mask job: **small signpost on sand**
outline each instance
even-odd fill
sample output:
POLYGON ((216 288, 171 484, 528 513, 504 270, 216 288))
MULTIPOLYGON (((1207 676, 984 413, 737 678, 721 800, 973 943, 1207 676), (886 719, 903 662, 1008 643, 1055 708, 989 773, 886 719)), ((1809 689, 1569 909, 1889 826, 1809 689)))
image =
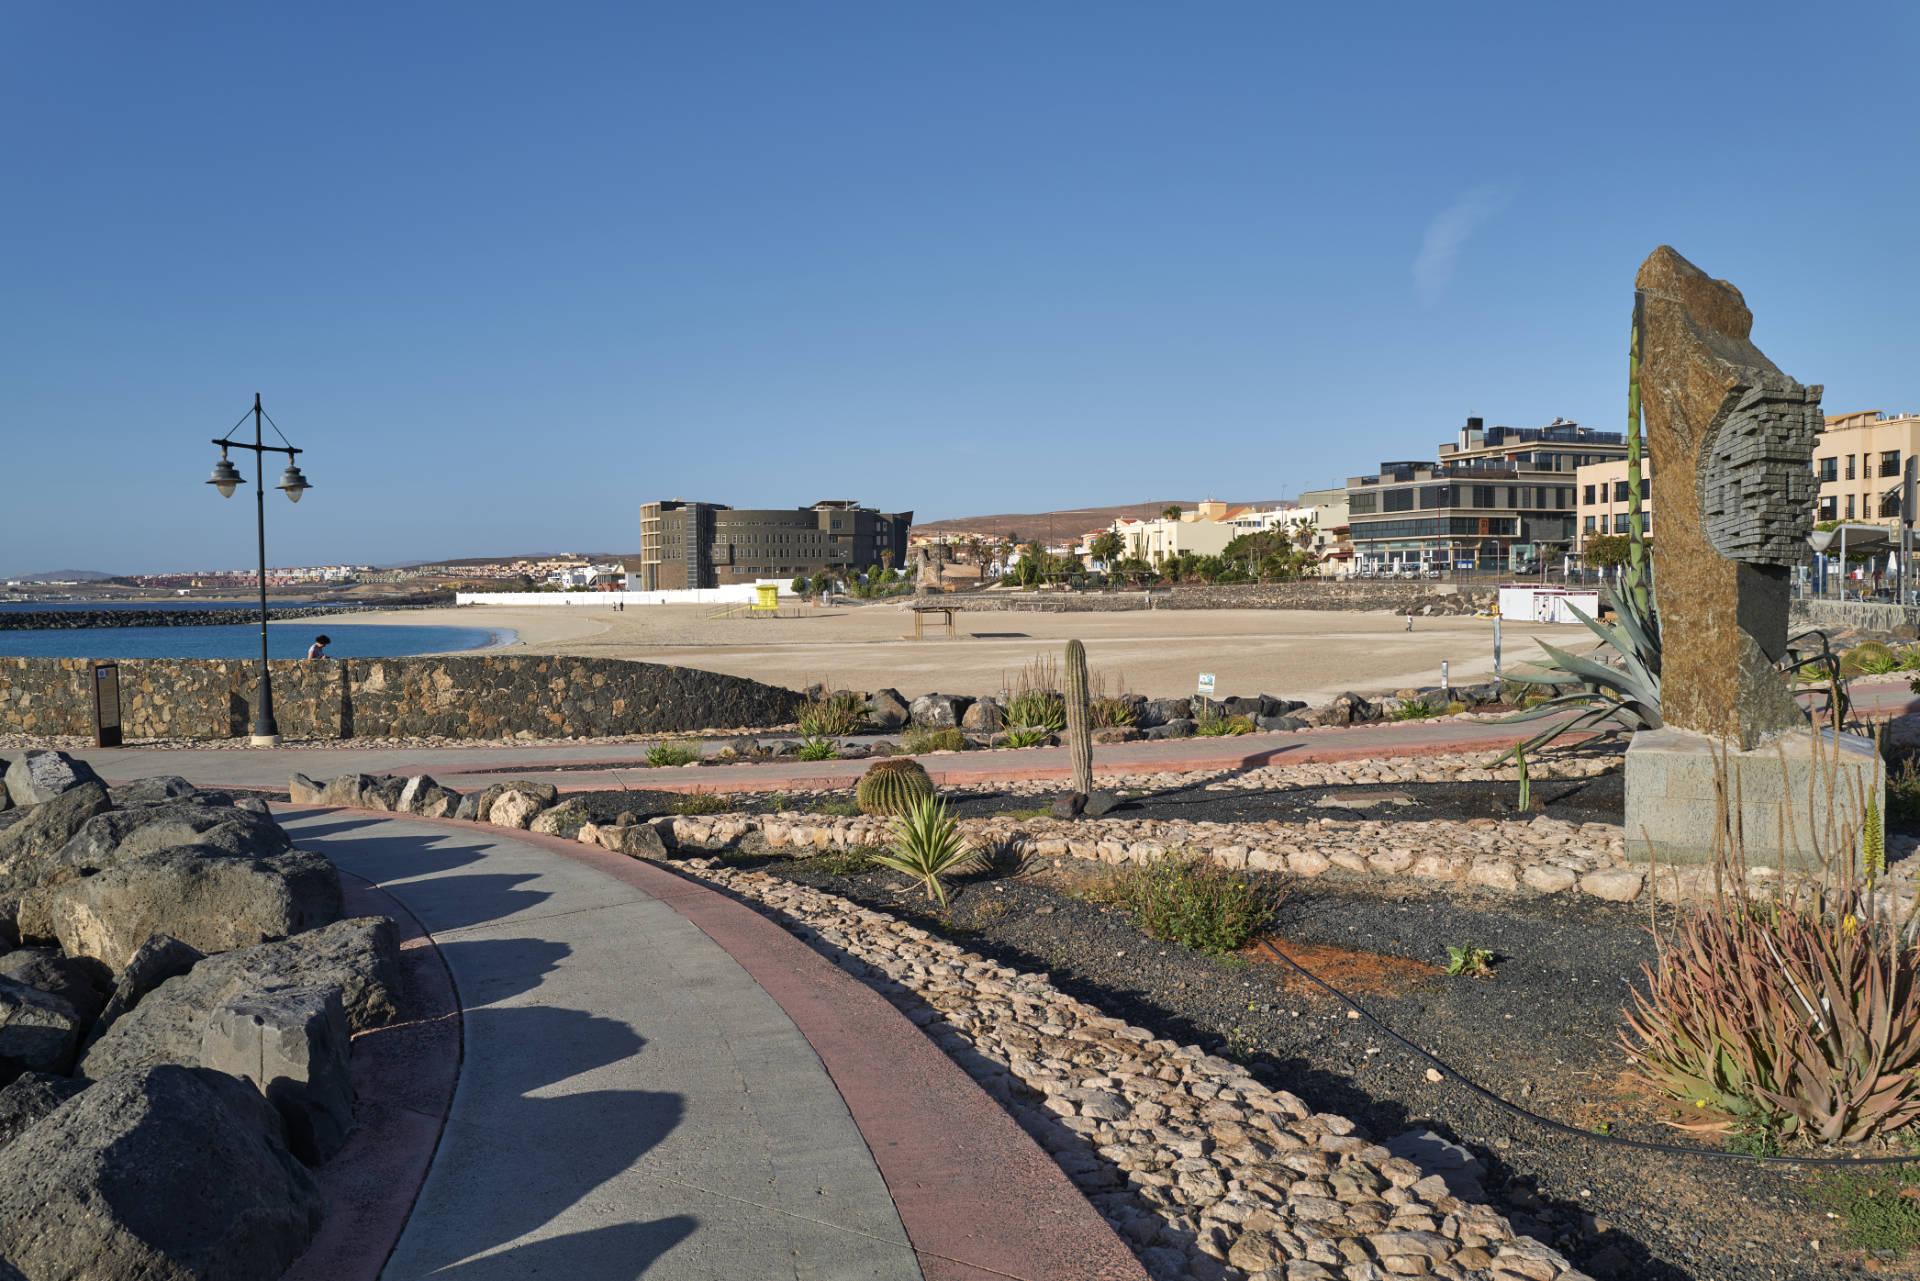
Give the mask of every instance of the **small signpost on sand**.
POLYGON ((1198 679, 1197 693, 1202 696, 1211 696, 1215 693, 1216 682, 1214 673, 1200 673, 1198 679))

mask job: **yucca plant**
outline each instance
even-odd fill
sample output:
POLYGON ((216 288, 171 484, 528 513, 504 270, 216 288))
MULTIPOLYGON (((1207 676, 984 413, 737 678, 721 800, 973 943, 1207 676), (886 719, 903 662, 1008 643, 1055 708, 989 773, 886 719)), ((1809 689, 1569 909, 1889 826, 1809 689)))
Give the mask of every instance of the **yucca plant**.
POLYGON ((944 800, 930 795, 919 800, 908 813, 895 818, 889 828, 890 842, 888 850, 873 854, 874 863, 906 874, 922 882, 930 898, 936 899, 943 910, 949 905, 942 877, 963 872, 981 864, 984 856, 962 836, 944 800))
POLYGON ((1138 718, 1133 704, 1121 698, 1096 698, 1090 703, 1093 728, 1135 726, 1138 718))
POLYGON ((1017 727, 1006 732, 1003 742, 1005 747, 1012 749, 1026 748, 1046 743, 1052 736, 1052 731, 1036 726, 1017 727))

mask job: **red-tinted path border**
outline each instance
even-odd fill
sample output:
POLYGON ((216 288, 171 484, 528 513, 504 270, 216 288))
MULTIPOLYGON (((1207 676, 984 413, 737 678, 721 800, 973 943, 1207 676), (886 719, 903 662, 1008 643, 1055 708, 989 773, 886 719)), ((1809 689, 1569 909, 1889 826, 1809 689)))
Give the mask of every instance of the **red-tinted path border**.
MULTIPOLYGON (((758 912, 710 887, 661 867, 566 839, 459 820, 368 811, 275 805, 276 813, 338 812, 467 830, 518 840, 601 872, 667 903, 730 954, 778 1003, 818 1054, 874 1157, 928 1281, 1148 1281, 1142 1266, 1048 1155, 935 1044, 888 1002, 758 912)), ((328 1277, 377 1276, 331 1267, 328 1277)))
POLYGON ((350 1065, 355 1093, 355 1128, 343 1149, 315 1173, 327 1202, 326 1216, 315 1240, 281 1281, 376 1281, 400 1238, 438 1146, 458 1078, 462 1052, 462 1013, 453 981, 435 943, 405 906, 376 885, 342 872, 343 901, 348 916, 384 915, 394 919, 400 949, 402 1016, 398 1022, 358 1034, 352 1041, 350 1065))

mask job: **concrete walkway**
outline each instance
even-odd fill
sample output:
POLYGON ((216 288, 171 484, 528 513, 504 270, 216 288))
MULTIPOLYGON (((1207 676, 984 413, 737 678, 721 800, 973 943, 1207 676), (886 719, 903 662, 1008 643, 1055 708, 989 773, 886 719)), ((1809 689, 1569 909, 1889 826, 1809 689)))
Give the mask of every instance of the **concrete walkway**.
MULTIPOLYGON (((462 748, 90 749, 71 753, 87 760, 109 781, 175 773, 203 786, 283 789, 295 771, 322 780, 346 774, 429 774, 464 792, 516 777, 553 782, 561 790, 598 790, 622 787, 691 791, 795 790, 850 786, 868 766, 865 760, 802 762, 789 757, 758 763, 652 769, 645 766, 643 749, 602 746, 531 747, 510 745, 462 748)), ((1094 772, 1105 775, 1249 768, 1266 765, 1499 750, 1537 731, 1539 726, 1408 722, 1299 733, 1272 733, 1096 746, 1094 772)), ((1071 765, 1065 747, 925 755, 919 758, 938 782, 947 784, 1069 777, 1071 765)))
POLYGON ((297 842, 371 882, 414 915, 446 963, 462 1010, 463 1061, 439 1145, 381 1278, 398 1281, 429 1277, 712 1280, 744 1277, 942 1281, 1146 1280, 1137 1263, 1051 1160, 902 1014, 774 923, 710 888, 661 868, 555 838, 448 820, 408 819, 363 811, 281 807, 279 817, 297 842))
POLYGON ((920 1278, 914 1252, 864 1140, 816 1055, 783 1011, 719 946, 657 898, 503 835, 339 812, 286 818, 294 840, 382 887, 406 905, 432 934, 454 978, 465 1016, 464 1058, 452 1108, 425 1185, 383 1276, 402 1281, 450 1272, 465 1277, 663 1278, 772 1277, 920 1278))

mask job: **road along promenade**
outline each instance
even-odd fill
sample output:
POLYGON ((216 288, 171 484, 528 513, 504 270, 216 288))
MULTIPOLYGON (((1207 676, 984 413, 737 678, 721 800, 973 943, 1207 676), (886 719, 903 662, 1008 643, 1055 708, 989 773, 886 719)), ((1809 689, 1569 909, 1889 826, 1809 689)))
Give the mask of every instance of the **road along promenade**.
MULTIPOLYGON (((432 943, 450 976, 461 1028, 458 1076, 430 1162, 388 1158, 380 1170, 425 1169, 424 1179, 396 1178, 331 1231, 337 1244, 362 1222, 377 1241, 329 1260, 303 1259, 298 1277, 634 1278, 698 1281, 743 1277, 919 1279, 1145 1278, 1136 1261, 1050 1158, 894 1007, 760 914, 668 870, 558 839, 479 825, 345 810, 281 807, 276 812, 294 839, 401 904, 432 943)), ((433 1144, 418 1125, 405 1142, 433 1144)), ((329 1172, 352 1187, 354 1170, 329 1172)))

